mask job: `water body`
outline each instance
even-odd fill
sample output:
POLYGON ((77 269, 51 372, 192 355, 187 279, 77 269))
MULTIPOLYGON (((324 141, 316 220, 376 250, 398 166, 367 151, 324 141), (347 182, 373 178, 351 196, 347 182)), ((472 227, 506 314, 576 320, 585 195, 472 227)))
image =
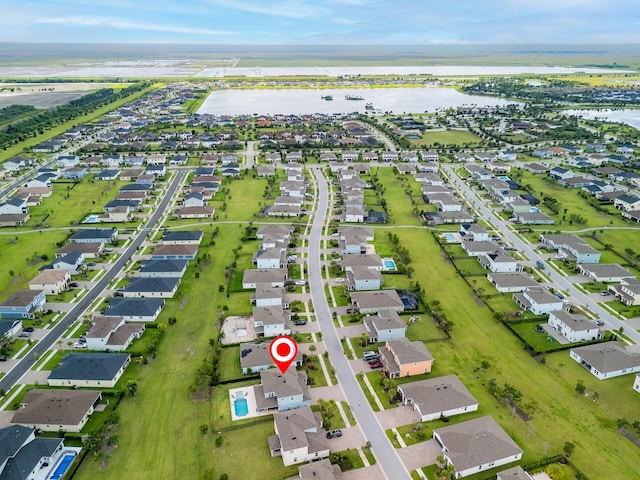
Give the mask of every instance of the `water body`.
POLYGON ((640 110, 636 109, 618 109, 614 110, 610 109, 593 109, 591 110, 567 110, 563 112, 570 115, 574 115, 591 120, 596 119, 624 123, 636 128, 640 130, 640 110))
POLYGON ((326 76, 331 77, 365 75, 420 75, 453 76, 500 75, 531 74, 541 75, 548 74, 592 73, 623 73, 623 70, 571 67, 535 66, 354 66, 350 67, 275 67, 253 68, 238 67, 228 68, 221 67, 215 68, 205 68, 194 77, 218 77, 235 76, 260 77, 297 76, 326 76))
POLYGON ((402 113, 422 113, 468 105, 489 106, 503 106, 514 102, 494 97, 467 95, 450 88, 423 87, 425 88, 372 88, 346 89, 251 89, 241 90, 235 89, 213 91, 203 103, 198 111, 199 114, 229 115, 274 114, 307 114, 312 113, 337 114, 368 111, 366 105, 371 104, 377 113, 383 112, 402 113), (362 97, 364 100, 346 100, 347 95, 362 97), (333 96, 332 102, 321 98, 327 95, 333 96))

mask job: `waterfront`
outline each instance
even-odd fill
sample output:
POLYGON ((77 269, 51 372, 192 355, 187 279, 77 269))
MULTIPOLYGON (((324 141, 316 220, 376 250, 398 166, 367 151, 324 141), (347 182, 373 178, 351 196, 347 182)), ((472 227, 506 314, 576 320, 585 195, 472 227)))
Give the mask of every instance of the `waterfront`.
POLYGON ((578 116, 590 120, 596 119, 624 123, 634 127, 640 130, 640 110, 636 109, 587 109, 583 110, 567 110, 562 113, 578 116))
POLYGON ((332 89, 235 89, 212 91, 198 111, 201 114, 232 115, 273 114, 299 114, 314 113, 335 114, 372 111, 365 107, 370 103, 376 113, 390 112, 395 114, 433 112, 439 109, 453 108, 465 105, 502 106, 513 103, 507 100, 488 96, 474 96, 461 93, 451 88, 422 87, 418 88, 382 88, 332 89), (347 95, 362 97, 364 100, 346 100, 347 95), (333 101, 324 100, 322 96, 333 96, 333 101))

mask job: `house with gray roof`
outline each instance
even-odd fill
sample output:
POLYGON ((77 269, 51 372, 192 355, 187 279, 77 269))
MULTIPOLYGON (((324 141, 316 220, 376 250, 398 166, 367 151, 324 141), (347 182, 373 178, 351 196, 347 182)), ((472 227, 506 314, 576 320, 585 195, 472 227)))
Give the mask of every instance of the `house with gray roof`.
POLYGON ((352 267, 351 270, 346 273, 346 285, 349 291, 362 291, 379 290, 383 284, 383 278, 382 273, 378 270, 365 267, 352 267))
POLYGON ((287 269, 281 268, 273 269, 248 269, 243 272, 243 282, 242 280, 243 289, 256 289, 259 284, 270 287, 284 287, 285 284, 288 277, 288 273, 287 269))
POLYGON ((538 211, 530 211, 528 212, 519 212, 516 217, 518 223, 526 225, 530 224, 539 225, 547 225, 555 223, 554 219, 548 215, 542 212, 538 211))
POLYGON ((626 278, 621 280, 620 284, 612 285, 609 286, 609 291, 613 293, 617 299, 627 306, 640 305, 640 281, 636 278, 626 278))
POLYGON ((385 290, 356 292, 351 292, 351 301, 358 309, 360 313, 367 314, 375 313, 382 309, 392 309, 398 312, 404 311, 404 304, 395 289, 389 289, 385 290))
POLYGON ((11 425, 0 429, 0 478, 8 480, 22 480, 36 478, 50 478, 64 453, 66 453, 63 438, 35 438, 35 429, 17 425, 11 425))
POLYGON ((534 478, 520 466, 516 466, 502 471, 497 473, 496 480, 534 480, 534 478))
POLYGON ((20 290, 15 292, 8 298, 4 302, 0 303, 0 318, 5 319, 21 319, 25 318, 30 319, 35 318, 35 313, 42 311, 46 300, 46 296, 44 290, 20 290))
POLYGON ((530 311, 536 315, 546 315, 553 311, 563 310, 565 307, 563 301, 551 293, 546 289, 536 287, 527 289, 520 293, 516 293, 513 295, 513 299, 524 311, 530 311))
POLYGON ((385 346, 379 348, 380 358, 385 374, 390 378, 401 378, 409 376, 430 373, 432 368, 434 357, 422 341, 410 341, 405 337, 393 340, 387 340, 385 346))
POLYGON ((188 244, 158 244, 153 251, 151 255, 151 260, 193 260, 197 255, 199 245, 190 243, 188 244))
POLYGON ((520 460, 522 457, 523 451, 498 424, 491 416, 484 416, 476 419, 433 430, 433 437, 440 447, 447 463, 453 465, 456 478, 460 478, 468 476, 483 470, 486 470, 520 460))
POLYGON ((640 353, 635 352, 628 349, 620 343, 614 341, 578 347, 570 350, 570 357, 588 370, 593 375, 600 380, 611 378, 632 373, 640 372, 640 353))
POLYGON ((94 351, 110 351, 115 352, 125 350, 133 340, 141 338, 145 330, 145 325, 141 323, 125 323, 124 317, 115 317, 95 316, 85 333, 87 349, 94 351))
POLYGON ((255 293, 251 297, 251 304, 258 307, 279 306, 285 308, 289 308, 289 301, 283 287, 271 287, 263 284, 257 285, 255 293))
POLYGON ((487 278, 491 284, 493 284, 500 293, 521 292, 527 289, 539 286, 539 284, 528 274, 521 272, 513 272, 511 273, 491 273, 487 274, 487 278))
POLYGON ((291 314, 289 310, 285 310, 282 306, 273 306, 261 307, 255 306, 253 310, 252 324, 256 336, 269 338, 281 335, 289 335, 291 332, 291 314))
POLYGON ((287 267, 286 250, 287 249, 275 247, 273 248, 260 249, 258 252, 254 253, 252 261, 254 266, 259 269, 283 269, 287 267))
POLYGON ((107 244, 116 241, 118 236, 118 231, 116 228, 108 229, 90 229, 81 229, 71 236, 71 241, 78 243, 100 243, 107 244))
POLYGON ((91 416, 102 397, 102 392, 98 390, 62 390, 32 389, 25 394, 20 403, 21 407, 13 415, 10 423, 45 431, 80 432, 91 416))
POLYGON ((377 315, 366 315, 363 320, 365 332, 369 337, 369 343, 385 342, 389 340, 394 340, 405 337, 407 325, 395 310, 391 309, 384 309, 379 311, 377 315))
POLYGON ((148 260, 142 261, 142 265, 139 271, 139 276, 142 278, 182 278, 188 266, 188 260, 180 259, 176 259, 174 260, 148 260))
POLYGON ((63 270, 67 271, 71 274, 76 275, 79 273, 81 268, 85 261, 84 257, 82 253, 78 251, 73 251, 61 257, 56 258, 51 262, 50 267, 55 270, 63 270))
POLYGON ((459 379, 454 374, 415 382, 407 383, 398 386, 398 392, 402 395, 402 404, 412 406, 418 417, 418 421, 424 422, 474 411, 478 409, 479 403, 459 379))
POLYGON ((361 267, 382 271, 384 265, 379 255, 375 254, 345 254, 340 261, 343 271, 352 273, 354 268, 361 267))
POLYGON ((569 260, 574 261, 578 264, 597 264, 600 260, 601 255, 599 251, 589 245, 587 241, 574 234, 542 234, 539 238, 542 243, 553 249, 558 251, 560 255, 569 260))
MULTIPOLYGON (((502 251, 497 251, 486 255, 482 255, 478 257, 479 262, 484 268, 489 270, 494 273, 503 273, 518 272, 523 270, 523 267, 512 257, 502 251)), ((477 242, 468 242, 472 244, 477 242)), ((467 244, 463 242, 463 246, 467 244)))
POLYGON ((625 279, 635 278, 635 275, 631 272, 618 264, 579 264, 580 274, 586 276, 592 280, 598 282, 620 282, 625 279))
MULTIPOLYGON (((268 369, 276 366, 270 354, 269 349, 270 342, 264 342, 260 343, 240 343, 240 362, 243 375, 244 374, 268 369)), ((302 366, 302 352, 299 350, 294 362, 292 364, 293 368, 302 366)))
POLYGON ((296 479, 305 480, 338 480, 343 478, 339 465, 333 464, 327 459, 324 459, 312 462, 298 467, 299 477, 295 477, 296 479))
POLYGON ((180 282, 180 277, 168 277, 152 278, 138 277, 131 279, 128 285, 122 291, 124 297, 131 298, 137 297, 164 298, 172 298, 176 292, 180 282))
POLYGON ((126 353, 76 353, 72 352, 64 356, 59 366, 53 369, 47 380, 48 386, 69 387, 86 387, 113 388, 126 369, 130 362, 130 355, 126 353))
POLYGON ((292 226, 280 225, 262 225, 257 228, 256 236, 258 239, 262 239, 271 238, 275 240, 283 242, 289 239, 294 229, 292 226))
POLYGON ((260 375, 261 381, 259 385, 254 386, 257 408, 258 412, 276 410, 280 412, 305 407, 309 407, 311 403, 308 391, 308 378, 306 372, 289 368, 283 373, 278 369, 269 369, 260 371, 260 375))
POLYGON ((501 250, 501 246, 495 241, 488 240, 486 241, 463 241, 461 245, 464 251, 470 256, 474 257, 478 257, 492 253, 497 252, 501 250))
POLYGON ((314 460, 329 457, 329 445, 325 433, 322 429, 322 419, 320 413, 313 413, 310 407, 303 407, 291 411, 274 413, 274 423, 275 435, 269 437, 268 440, 271 456, 282 456, 283 462, 285 466, 308 462, 314 460))
POLYGON ((561 310, 554 311, 549 314, 548 324, 558 332, 570 342, 574 343, 598 339, 604 337, 598 328, 593 322, 583 315, 573 314, 567 311, 561 310))
POLYGON ((111 298, 109 301, 109 307, 104 311, 104 315, 110 317, 123 317, 128 322, 152 322, 156 320, 164 305, 164 300, 157 298, 111 298))

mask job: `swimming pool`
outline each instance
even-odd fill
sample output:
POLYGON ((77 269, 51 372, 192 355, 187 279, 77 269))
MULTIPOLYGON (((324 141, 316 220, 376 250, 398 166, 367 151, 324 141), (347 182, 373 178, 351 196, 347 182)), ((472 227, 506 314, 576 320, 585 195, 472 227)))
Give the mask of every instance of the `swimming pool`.
POLYGON ((75 452, 70 454, 66 454, 56 468, 53 474, 49 478, 49 480, 58 480, 62 479, 62 478, 73 461, 75 457, 75 452))
POLYGON ((455 235, 451 233, 442 233, 443 237, 449 242, 454 242, 456 239, 455 235))
POLYGON ((384 258, 386 259, 383 259, 384 268, 387 270, 396 270, 397 268, 395 263, 393 259, 389 258, 384 258))
POLYGON ((100 223, 99 214, 91 214, 85 219, 83 223, 100 223))
POLYGON ((239 417, 247 416, 248 412, 248 406, 247 399, 245 398, 236 398, 234 401, 234 407, 235 415, 239 417))

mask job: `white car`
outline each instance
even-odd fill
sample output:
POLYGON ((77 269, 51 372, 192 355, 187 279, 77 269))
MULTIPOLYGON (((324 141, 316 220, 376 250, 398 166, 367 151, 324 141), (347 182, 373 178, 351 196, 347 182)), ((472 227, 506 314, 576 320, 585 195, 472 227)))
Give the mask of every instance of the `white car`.
POLYGON ((73 344, 74 348, 85 349, 87 348, 87 344, 83 342, 77 342, 73 344))
POLYGON ((337 283, 344 283, 345 281, 345 279, 343 278, 336 278, 335 281, 337 283))

